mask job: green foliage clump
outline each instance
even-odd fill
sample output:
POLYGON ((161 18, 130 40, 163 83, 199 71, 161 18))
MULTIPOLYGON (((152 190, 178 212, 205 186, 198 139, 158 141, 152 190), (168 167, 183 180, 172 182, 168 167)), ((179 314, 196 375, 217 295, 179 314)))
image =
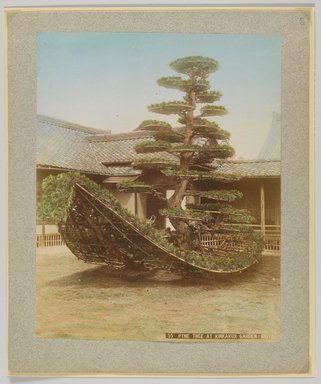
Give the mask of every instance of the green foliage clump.
POLYGON ((149 153, 167 151, 171 149, 171 144, 165 141, 155 141, 149 140, 151 141, 144 141, 139 143, 134 146, 135 151, 138 153, 149 153))
POLYGON ((172 176, 180 178, 188 178, 192 180, 209 180, 221 182, 228 182, 237 181, 241 178, 237 175, 229 174, 225 174, 217 172, 211 171, 212 172, 193 170, 183 171, 179 169, 173 169, 167 168, 169 169, 165 169, 161 172, 167 176, 172 176))
POLYGON ((193 109, 188 103, 181 101, 168 101, 170 102, 165 102, 153 104, 152 104, 148 107, 148 111, 167 115, 174 114, 180 114, 184 113, 193 109))
POLYGON ((174 208, 165 208, 160 210, 160 214, 169 218, 178 218, 192 220, 190 221, 196 220, 209 221, 211 218, 211 216, 205 212, 201 212, 194 210, 190 209, 174 208))
POLYGON ((241 223, 250 224, 256 222, 256 220, 250 213, 250 212, 245 209, 238 209, 231 207, 221 208, 221 214, 226 216, 225 217, 222 222, 235 223, 241 223))
POLYGON ((85 176, 75 172, 69 172, 67 173, 62 173, 55 176, 54 175, 50 175, 43 180, 42 185, 42 190, 41 199, 37 206, 37 216, 42 219, 48 222, 57 224, 64 223, 67 217, 71 196, 73 186, 77 183, 86 188, 87 190, 103 194, 106 202, 114 204, 120 204, 114 196, 106 190, 102 190, 97 184, 85 176))
POLYGON ((209 82, 205 80, 200 81, 196 83, 190 80, 184 80, 183 78, 179 77, 161 77, 157 82, 158 85, 167 88, 177 89, 184 92, 192 92, 190 91, 199 92, 206 91, 206 90, 209 86, 209 82))
POLYGON ((222 106, 211 105, 207 105, 201 108, 201 110, 202 116, 221 116, 227 114, 227 112, 226 108, 222 106))
POLYGON ((145 120, 135 129, 137 130, 156 131, 160 129, 164 129, 165 128, 170 129, 172 128, 170 124, 166 122, 162 121, 154 120, 145 120))
POLYGON ((221 145, 215 144, 211 144, 213 145, 206 145, 201 147, 200 151, 199 151, 201 155, 203 155, 207 156, 211 158, 221 159, 225 159, 230 157, 234 155, 235 152, 233 148, 227 144, 219 144, 221 145))
POLYGON ((169 143, 179 143, 183 142, 184 138, 180 133, 172 129, 165 128, 156 132, 155 132, 154 136, 156 140, 166 141, 169 143))
POLYGON ((199 103, 212 103, 219 100, 222 96, 223 95, 219 92, 213 91, 207 91, 209 92, 199 93, 198 93, 196 97, 196 101, 199 103))
POLYGON ((172 168, 176 166, 174 165, 172 160, 169 160, 162 157, 142 157, 140 158, 135 160, 132 164, 133 168, 143 169, 159 169, 172 168))
POLYGON ((230 133, 220 128, 219 125, 206 119, 202 118, 196 118, 198 119, 194 119, 193 129, 194 133, 195 136, 199 136, 204 137, 213 138, 217 140, 228 140, 230 137, 230 133))
POLYGON ((153 189, 152 188, 151 186, 140 181, 129 181, 125 182, 122 182, 117 184, 117 189, 122 192, 136 192, 138 193, 149 192, 153 189))
POLYGON ((178 73, 182 73, 188 75, 198 75, 202 78, 205 78, 209 74, 217 70, 218 68, 218 62, 214 59, 201 56, 187 56, 189 57, 180 58, 170 63, 170 67, 178 73))
MULTIPOLYGON (((204 211, 210 213, 212 213, 213 217, 213 221, 215 221, 216 217, 219 216, 221 217, 220 222, 225 225, 227 223, 239 223, 248 224, 255 223, 256 219, 251 215, 249 211, 245 209, 241 209, 232 207, 227 203, 215 202, 216 203, 188 204, 188 208, 198 211, 204 211)), ((241 227, 237 227, 239 231, 241 227)), ((234 227, 233 231, 236 229, 234 227)), ((241 228, 244 229, 244 227, 241 228)))
POLYGON ((236 200, 242 198, 243 195, 241 191, 235 190, 212 190, 208 191, 202 191, 198 194, 202 197, 204 197, 210 199, 222 201, 226 201, 231 202, 236 200))
POLYGON ((199 145, 193 144, 188 145, 186 144, 182 144, 180 145, 176 145, 171 147, 170 152, 177 153, 190 152, 194 152, 199 151, 200 147, 199 145))

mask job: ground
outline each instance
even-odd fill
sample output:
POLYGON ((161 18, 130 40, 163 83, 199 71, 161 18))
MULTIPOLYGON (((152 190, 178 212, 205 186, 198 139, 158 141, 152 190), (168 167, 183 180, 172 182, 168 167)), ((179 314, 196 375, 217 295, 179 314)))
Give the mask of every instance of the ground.
POLYGON ((105 267, 87 264, 79 260, 65 247, 37 248, 36 275, 37 303, 36 308, 36 332, 38 337, 49 338, 156 340, 165 340, 165 332, 184 333, 257 333, 274 339, 278 337, 279 317, 279 256, 264 256, 260 263, 241 273, 233 274, 215 274, 211 280, 185 280, 160 272, 155 276, 140 280, 125 279, 108 273, 105 267))

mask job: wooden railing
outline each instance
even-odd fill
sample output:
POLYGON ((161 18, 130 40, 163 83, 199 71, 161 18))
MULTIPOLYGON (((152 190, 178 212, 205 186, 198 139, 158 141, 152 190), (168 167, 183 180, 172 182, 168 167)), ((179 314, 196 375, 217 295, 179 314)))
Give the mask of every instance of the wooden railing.
MULTIPOLYGON (((266 242, 264 252, 265 254, 269 254, 280 255, 280 225, 266 225, 264 230, 263 236, 266 242)), ((209 248, 213 248, 214 249, 218 247, 222 240, 216 235, 216 236, 209 233, 201 234, 201 240, 202 246, 209 248)), ((261 233, 261 225, 250 225, 254 230, 261 233)), ((227 244, 231 249, 238 245, 231 243, 227 244)))
POLYGON ((65 244, 61 236, 61 234, 57 233, 49 233, 47 234, 37 234, 36 241, 36 247, 45 247, 60 246, 65 245, 65 244))
POLYGON ((279 254, 280 252, 280 233, 265 233, 265 242, 266 240, 265 248, 264 252, 271 254, 279 254))
POLYGON ((224 235, 220 234, 216 234, 206 233, 201 235, 201 243, 203 247, 214 249, 224 249, 228 251, 231 250, 244 250, 245 245, 243 241, 241 239, 237 240, 238 239, 233 239, 232 237, 228 238, 224 235))
MULTIPOLYGON (((267 225, 265 228, 265 232, 264 236, 266 243, 264 252, 267 254, 279 254, 280 250, 280 226, 272 225, 267 225)), ((36 247, 45 247, 60 246, 65 245, 60 233, 49 233, 44 235, 40 234, 37 234, 36 243, 36 247)), ((201 237, 202 246, 214 249, 221 245, 222 239, 209 233, 204 233, 201 237)), ((239 246, 241 244, 236 244, 232 242, 225 241, 224 245, 226 249, 232 249, 239 246)), ((258 232, 260 232, 260 225, 253 225, 252 227, 258 232)))
POLYGON ((279 255, 280 253, 280 225, 265 225, 264 228, 264 233, 262 233, 261 226, 259 225, 251 225, 254 230, 262 234, 266 242, 265 247, 264 253, 269 254, 274 254, 279 255))

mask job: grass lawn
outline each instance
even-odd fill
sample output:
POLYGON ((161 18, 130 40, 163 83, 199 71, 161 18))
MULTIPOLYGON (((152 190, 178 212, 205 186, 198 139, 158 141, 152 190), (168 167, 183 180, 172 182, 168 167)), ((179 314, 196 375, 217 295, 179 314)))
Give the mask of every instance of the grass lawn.
POLYGON ((279 274, 279 257, 265 256, 260 263, 242 273, 222 275, 214 274, 212 280, 179 279, 162 272, 144 279, 136 280, 124 279, 107 271, 105 267, 88 264, 78 260, 66 247, 37 248, 36 263, 36 286, 37 294, 36 317, 36 332, 38 337, 51 338, 150 340, 165 340, 165 332, 216 333, 258 333, 278 338, 280 281, 279 274))

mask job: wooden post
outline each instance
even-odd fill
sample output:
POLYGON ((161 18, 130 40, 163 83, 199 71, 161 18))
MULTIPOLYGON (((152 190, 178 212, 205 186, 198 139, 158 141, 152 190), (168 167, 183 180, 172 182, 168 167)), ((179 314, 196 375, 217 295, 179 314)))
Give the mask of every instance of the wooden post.
POLYGON ((42 228, 40 242, 40 247, 45 247, 45 224, 43 220, 41 226, 42 228))
POLYGON ((260 200, 261 218, 261 232, 264 237, 265 235, 265 194, 264 185, 262 181, 260 188, 260 200))
POLYGON ((136 191, 134 194, 134 213, 137 217, 138 215, 138 197, 136 191))

